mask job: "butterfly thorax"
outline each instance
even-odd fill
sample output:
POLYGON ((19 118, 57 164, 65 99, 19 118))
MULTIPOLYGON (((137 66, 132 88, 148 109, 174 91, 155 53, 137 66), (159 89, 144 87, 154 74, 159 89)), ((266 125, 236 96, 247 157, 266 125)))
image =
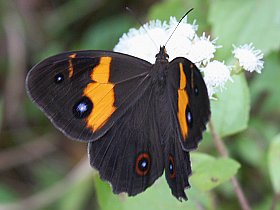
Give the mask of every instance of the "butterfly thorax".
POLYGON ((166 50, 165 46, 162 46, 161 48, 160 46, 160 50, 158 54, 156 54, 156 63, 168 63, 169 56, 166 52, 166 50))
POLYGON ((152 81, 157 87, 158 92, 163 92, 161 91, 166 85, 166 80, 168 65, 169 64, 168 59, 169 57, 164 46, 162 47, 160 47, 160 51, 159 52, 156 56, 156 61, 152 68, 151 69, 151 73, 152 81))

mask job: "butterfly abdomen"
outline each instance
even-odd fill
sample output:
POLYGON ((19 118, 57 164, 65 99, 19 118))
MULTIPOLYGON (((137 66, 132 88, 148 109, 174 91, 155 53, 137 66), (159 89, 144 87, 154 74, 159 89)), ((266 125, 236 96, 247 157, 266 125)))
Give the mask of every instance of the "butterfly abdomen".
POLYGON ((159 132, 160 134, 160 142, 162 145, 166 144, 168 140, 170 135, 173 133, 174 127, 172 119, 172 107, 170 103, 170 101, 168 97, 168 92, 167 85, 163 85, 165 86, 157 86, 156 89, 157 94, 155 94, 156 105, 155 110, 156 114, 155 114, 159 132))

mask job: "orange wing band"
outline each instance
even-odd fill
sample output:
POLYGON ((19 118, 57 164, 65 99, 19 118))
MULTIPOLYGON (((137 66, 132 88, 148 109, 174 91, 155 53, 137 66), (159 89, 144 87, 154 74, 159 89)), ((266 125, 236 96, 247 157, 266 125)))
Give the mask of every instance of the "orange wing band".
POLYGON ((188 127, 185 114, 187 106, 189 101, 187 93, 185 89, 187 85, 187 81, 185 73, 183 69, 183 64, 181 63, 179 63, 180 73, 180 82, 178 92, 178 110, 177 115, 181 130, 181 133, 183 137, 184 142, 185 141, 188 134, 188 127))
POLYGON ((88 97, 92 101, 93 105, 93 109, 89 116, 86 119, 87 127, 95 131, 101 128, 107 121, 112 114, 116 109, 114 105, 115 98, 114 89, 114 84, 109 82, 110 74, 110 68, 112 57, 101 57, 98 65, 94 67, 90 76, 93 82, 88 84, 84 90, 84 95, 88 97))
POLYGON ((72 78, 74 72, 73 63, 72 65, 72 60, 70 60, 74 58, 78 55, 75 53, 72 54, 67 57, 69 57, 68 64, 69 78, 72 78))

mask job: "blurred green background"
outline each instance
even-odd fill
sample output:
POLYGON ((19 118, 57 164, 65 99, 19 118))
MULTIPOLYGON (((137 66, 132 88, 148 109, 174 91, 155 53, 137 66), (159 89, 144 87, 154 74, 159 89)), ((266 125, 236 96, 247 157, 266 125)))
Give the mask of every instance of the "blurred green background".
POLYGON ((272 209, 280 209, 280 54, 280 0, 144 0, 140 1, 132 0, 48 0, 0 0, 0 7, 0 210, 67 210, 90 209, 114 210, 121 209, 184 209, 188 210, 221 209, 233 210, 241 209, 229 178, 235 174, 252 209, 260 210, 272 209), (196 9, 188 16, 191 24, 195 18, 199 27, 198 34, 205 32, 214 38, 219 37, 217 44, 223 46, 217 53, 217 58, 232 63, 232 44, 238 45, 253 42, 254 46, 264 52, 265 67, 262 74, 242 74, 234 77, 235 82, 231 84, 218 96, 219 100, 212 102, 213 123, 218 133, 222 137, 231 158, 221 158, 212 140, 210 132, 206 132, 197 152, 192 153, 194 175, 191 179, 192 188, 186 191, 190 201, 180 203, 172 195, 163 177, 145 192, 133 198, 128 198, 124 195, 113 195, 110 186, 99 179, 98 173, 89 167, 86 144, 69 140, 56 130, 46 118, 28 98, 24 89, 25 77, 29 69, 42 59, 60 52, 69 50, 100 49, 112 50, 121 35, 132 27, 140 27, 135 18, 125 11, 125 6, 129 6, 143 22, 153 19, 169 20, 170 15, 179 18, 190 8, 196 9), (218 177, 218 183, 211 182, 210 177, 218 177))

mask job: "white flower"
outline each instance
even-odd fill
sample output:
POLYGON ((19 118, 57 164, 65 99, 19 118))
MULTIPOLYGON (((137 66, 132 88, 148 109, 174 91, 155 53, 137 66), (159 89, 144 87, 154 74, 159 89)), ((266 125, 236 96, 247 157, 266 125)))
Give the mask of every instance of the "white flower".
POLYGON ((246 70, 250 72, 257 71, 255 72, 261 73, 261 71, 263 68, 264 64, 263 57, 263 53, 259 50, 255 49, 251 42, 250 44, 247 44, 237 47, 233 45, 234 49, 233 52, 234 56, 238 61, 240 66, 244 68, 246 70))
MULTIPOLYGON (((195 37, 197 29, 198 29, 198 25, 195 24, 196 21, 192 22, 194 23, 192 24, 187 23, 187 17, 185 17, 181 22, 179 28, 178 26, 174 35, 176 36, 176 33, 179 36, 183 36, 185 40, 186 38, 191 40, 195 37)), ((174 30, 178 23, 177 19, 174 17, 170 17, 169 26, 167 30, 170 36, 171 34, 174 30)))
MULTIPOLYGON (((113 50, 119 52, 129 54, 143 59, 153 63, 155 62, 155 56, 158 52, 160 47, 164 45, 168 39, 178 23, 175 17, 171 17, 169 23, 158 21, 160 20, 151 21, 138 29, 130 29, 128 33, 123 35, 120 39, 118 43, 113 50)), ((179 56, 186 57, 187 54, 191 47, 191 39, 196 36, 197 25, 195 25, 195 21, 193 24, 188 24, 186 18, 184 18, 170 40, 165 47, 169 56, 170 61, 171 60, 179 56)))
POLYGON ((228 80, 232 81, 232 79, 230 75, 230 68, 223 63, 216 60, 213 61, 208 63, 206 67, 202 68, 201 69, 201 70, 204 74, 204 80, 206 84, 208 91, 209 98, 212 98, 213 94, 215 94, 218 90, 222 90, 228 80))
POLYGON ((205 65, 208 61, 209 63, 210 59, 214 58, 214 53, 216 52, 216 48, 220 48, 222 46, 216 46, 215 43, 217 39, 210 41, 210 36, 206 37, 204 32, 203 35, 200 37, 196 37, 193 39, 191 47, 187 55, 187 58, 198 65, 199 67, 201 64, 205 65))
POLYGON ((174 33, 171 38, 168 42, 166 46, 165 46, 170 59, 171 60, 172 60, 177 57, 183 57, 187 58, 187 54, 191 48, 192 40, 196 35, 196 32, 199 26, 195 25, 195 21, 191 24, 187 23, 187 17, 185 17, 177 28, 175 32, 174 31, 176 26, 177 26, 178 22, 175 17, 170 17, 169 25, 168 25, 165 43, 169 37, 170 38, 171 34, 174 32, 174 33))
POLYGON ((138 29, 130 29, 128 33, 123 35, 120 39, 118 44, 115 46, 114 51, 125 53, 135 56, 153 63, 155 62, 155 56, 159 51, 160 46, 166 45, 167 54, 169 55, 169 59, 172 60, 177 57, 184 57, 190 60, 203 71, 206 84, 208 89, 208 93, 210 98, 219 90, 224 87, 227 80, 231 80, 229 68, 225 64, 218 61, 214 61, 210 62, 214 56, 215 50, 221 46, 214 45, 217 39, 210 41, 210 36, 206 36, 204 32, 200 38, 196 33, 198 27, 195 23, 195 21, 191 24, 187 23, 187 18, 184 18, 174 33, 174 30, 178 23, 175 17, 171 17, 168 23, 157 20, 155 21, 151 21, 138 29), (170 37, 173 32, 172 38, 170 37))
POLYGON ((127 34, 123 34, 123 36, 119 39, 119 43, 115 46, 113 50, 119 52, 135 56, 153 63, 155 62, 155 56, 158 52, 159 51, 159 47, 157 46, 161 46, 164 41, 166 41, 166 28, 167 26, 165 22, 161 23, 161 21, 157 20, 155 21, 151 21, 138 29, 138 30, 133 28, 129 30, 127 34), (149 37, 149 36, 158 38, 154 41, 149 37), (156 47, 153 42, 156 42, 156 47))

